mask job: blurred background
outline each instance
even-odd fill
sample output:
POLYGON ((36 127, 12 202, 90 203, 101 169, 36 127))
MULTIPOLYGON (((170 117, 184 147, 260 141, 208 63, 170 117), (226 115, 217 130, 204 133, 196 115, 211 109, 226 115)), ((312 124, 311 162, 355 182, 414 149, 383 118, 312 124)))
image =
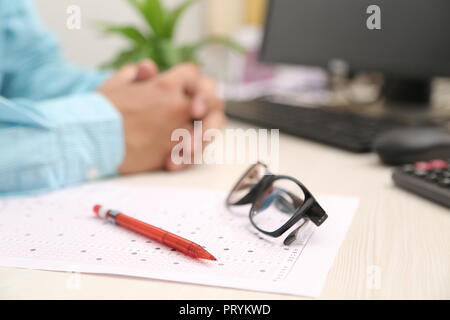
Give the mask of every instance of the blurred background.
MULTIPOLYGON (((248 53, 244 55, 235 52, 224 46, 216 45, 207 47, 200 52, 200 60, 206 73, 223 83, 234 84, 242 81, 265 80, 274 76, 273 71, 256 63, 259 48, 262 41, 262 30, 265 18, 268 0, 199 0, 190 7, 182 17, 175 33, 176 43, 181 44, 194 42, 209 35, 219 35, 229 37, 244 47, 248 53)), ((127 40, 118 36, 106 36, 99 27, 99 22, 105 22, 121 25, 134 25, 148 30, 146 23, 127 0, 61 0, 57 1, 47 0, 36 0, 37 5, 43 21, 58 37, 61 42, 62 48, 67 58, 77 64, 91 68, 96 68, 109 61, 122 50, 126 49, 129 44, 127 40), (67 20, 70 14, 66 10, 74 4, 81 9, 81 29, 67 29, 67 20)), ((259 91, 264 90, 264 86, 257 85, 255 93, 255 88, 244 88, 244 93, 241 86, 235 86, 227 91, 235 98, 251 98, 259 95, 259 91)), ((172 9, 181 4, 183 0, 161 0, 167 8, 172 9)))
MULTIPOLYGON (((104 21, 138 25, 144 27, 145 24, 143 20, 126 0, 61 0, 57 1, 51 0, 36 0, 37 6, 42 18, 48 27, 57 34, 62 44, 63 49, 67 57, 76 63, 88 67, 97 67, 106 61, 127 44, 124 39, 103 36, 95 22, 104 21), (76 5, 81 8, 82 22, 81 29, 71 30, 67 28, 66 23, 68 16, 66 9, 72 5, 76 5)), ((261 27, 265 14, 266 0, 201 0, 190 8, 182 18, 176 34, 176 39, 179 43, 194 41, 207 34, 219 34, 233 36, 244 26, 250 26, 257 29, 261 27)), ((168 8, 181 4, 182 0, 162 0, 168 8)))
POLYGON ((227 103, 227 116, 269 128, 279 128, 284 132, 315 140, 355 152, 372 152, 377 139, 381 134, 398 128, 429 126, 450 128, 450 66, 448 62, 450 48, 445 40, 449 22, 444 16, 449 2, 437 0, 432 5, 416 0, 414 8, 404 8, 406 0, 394 2, 376 0, 391 15, 383 15, 383 30, 370 30, 365 24, 370 18, 366 9, 374 4, 371 0, 332 2, 273 0, 103 0, 36 0, 40 14, 48 27, 56 33, 69 60, 86 67, 97 68, 109 64, 116 68, 125 63, 151 58, 164 70, 184 61, 199 61, 206 74, 218 80, 223 95, 227 103), (182 13, 174 33, 167 26, 171 14, 185 4, 189 5, 182 13), (72 5, 80 9, 81 28, 68 28, 72 5), (200 50, 190 50, 200 42, 200 50))

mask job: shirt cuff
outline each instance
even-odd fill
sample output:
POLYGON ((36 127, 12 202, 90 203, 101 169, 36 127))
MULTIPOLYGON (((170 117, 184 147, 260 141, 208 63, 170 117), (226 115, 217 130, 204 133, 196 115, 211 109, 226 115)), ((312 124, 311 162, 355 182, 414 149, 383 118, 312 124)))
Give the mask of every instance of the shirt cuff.
POLYGON ((60 147, 59 162, 59 174, 64 185, 68 185, 117 175, 119 166, 123 161, 125 152, 122 119, 120 114, 110 102, 102 95, 98 93, 88 93, 60 99, 53 99, 39 104, 39 109, 49 118, 55 121, 58 143, 60 147))
POLYGON ((97 71, 97 70, 92 72, 92 76, 90 82, 88 86, 88 91, 94 91, 96 90, 108 80, 113 76, 113 72, 109 71, 103 71, 105 70, 97 71))

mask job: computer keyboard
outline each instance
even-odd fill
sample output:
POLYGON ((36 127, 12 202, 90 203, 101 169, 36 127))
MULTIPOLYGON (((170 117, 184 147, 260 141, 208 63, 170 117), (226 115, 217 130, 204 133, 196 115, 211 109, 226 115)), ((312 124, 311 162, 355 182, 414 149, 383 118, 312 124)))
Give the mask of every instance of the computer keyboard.
POLYGON ((352 112, 339 110, 332 110, 329 108, 319 108, 303 107, 280 104, 261 99, 247 102, 227 102, 227 112, 228 116, 264 127, 278 129, 283 132, 294 135, 306 138, 351 151, 360 153, 371 152, 374 140, 382 133, 386 131, 406 126, 406 124, 398 120, 391 118, 375 118, 352 112))
POLYGON ((450 208, 450 164, 448 160, 438 160, 418 162, 414 164, 405 165, 396 169, 393 174, 393 179, 396 185, 411 192, 450 208))

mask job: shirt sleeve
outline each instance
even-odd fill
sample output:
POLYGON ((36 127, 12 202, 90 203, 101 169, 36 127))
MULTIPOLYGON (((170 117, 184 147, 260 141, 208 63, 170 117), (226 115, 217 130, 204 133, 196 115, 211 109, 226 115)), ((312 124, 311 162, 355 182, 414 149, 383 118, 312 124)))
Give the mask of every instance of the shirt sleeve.
POLYGON ((36 16, 32 0, 16 0, 14 1, 0 1, 1 12, 0 31, 0 196, 13 196, 53 190, 81 182, 115 175, 124 155, 123 129, 120 115, 107 99, 94 91, 105 79, 109 74, 82 69, 70 64, 62 56, 56 40, 42 25, 36 16))
MULTIPOLYGON (((1 95, 9 99, 22 98, 33 100, 42 100, 93 91, 108 77, 110 73, 90 70, 76 66, 67 61, 63 56, 57 40, 43 25, 37 15, 34 5, 34 1, 25 0, 2 2, 5 7, 1 18, 2 46, 1 62, 3 75, 3 83, 1 87, 1 95)), ((80 50, 87 50, 81 43, 80 50)))
POLYGON ((116 175, 118 167, 123 160, 124 148, 122 129, 122 122, 119 114, 102 95, 95 93, 86 93, 63 98, 46 100, 35 103, 24 99, 10 100, 0 97, 0 196, 14 196, 49 191, 85 181, 116 175))

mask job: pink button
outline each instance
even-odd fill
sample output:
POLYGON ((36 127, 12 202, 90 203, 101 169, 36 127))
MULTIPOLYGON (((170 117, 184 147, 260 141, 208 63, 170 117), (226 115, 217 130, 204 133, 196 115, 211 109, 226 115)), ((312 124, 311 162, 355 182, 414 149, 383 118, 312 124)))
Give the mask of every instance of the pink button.
POLYGON ((425 171, 432 170, 433 168, 431 164, 432 163, 426 162, 418 162, 414 164, 414 168, 421 171, 425 171))
POLYGON ((447 169, 448 167, 448 163, 446 161, 440 160, 432 160, 430 163, 432 169, 438 170, 441 169, 447 169))

